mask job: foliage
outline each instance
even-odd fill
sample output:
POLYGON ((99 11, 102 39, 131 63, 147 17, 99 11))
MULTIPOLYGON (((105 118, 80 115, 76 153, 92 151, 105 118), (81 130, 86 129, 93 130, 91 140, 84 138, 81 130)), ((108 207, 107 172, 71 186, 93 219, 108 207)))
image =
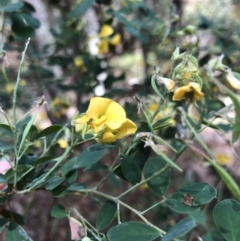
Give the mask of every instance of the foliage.
POLYGON ((198 240, 238 240, 239 234, 240 190, 236 176, 230 167, 231 163, 227 155, 225 159, 214 153, 204 138, 205 129, 212 130, 228 139, 226 144, 237 157, 240 133, 240 105, 238 92, 240 87, 239 53, 234 52, 239 47, 239 30, 233 20, 231 28, 227 28, 225 23, 199 16, 199 23, 180 25, 177 5, 170 1, 163 1, 158 5, 150 1, 131 0, 115 1, 108 0, 50 1, 48 8, 56 10, 48 33, 45 29, 46 39, 40 39, 39 30, 45 23, 38 19, 37 11, 32 4, 23 1, 15 3, 9 0, 0 2, 0 12, 2 20, 2 36, 0 48, 2 61, 0 80, 2 84, 0 114, 0 155, 0 233, 5 241, 34 240, 24 225, 29 210, 22 212, 11 210, 14 203, 22 194, 30 203, 32 193, 46 192, 57 201, 49 213, 54 220, 66 220, 70 223, 65 229, 65 240, 140 241, 162 240, 167 241, 193 240, 196 232, 198 240), (191 162, 200 160, 202 171, 211 170, 216 181, 191 179, 187 174, 190 167, 184 167, 180 157, 189 150, 191 162), (203 39, 200 32, 207 29, 216 40, 202 47, 203 39), (82 200, 95 207, 92 215, 87 215, 80 209, 82 200), (15 63, 9 63, 11 54, 18 56, 20 51, 21 55, 20 61, 14 56, 15 63), (139 80, 131 86, 129 79, 136 76, 139 80), (73 200, 78 199, 79 207, 73 200), (143 60, 138 60, 140 54, 143 60))

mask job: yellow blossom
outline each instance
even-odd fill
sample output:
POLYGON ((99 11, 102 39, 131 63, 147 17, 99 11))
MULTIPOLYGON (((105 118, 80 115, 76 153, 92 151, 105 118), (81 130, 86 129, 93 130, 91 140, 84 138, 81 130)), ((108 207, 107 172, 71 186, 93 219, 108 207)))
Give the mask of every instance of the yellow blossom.
POLYGON ((114 45, 115 46, 116 46, 120 43, 121 39, 121 35, 120 34, 116 34, 110 39, 109 43, 110 41, 110 44, 114 45))
POLYGON ((104 39, 100 41, 98 47, 99 48, 98 52, 100 55, 103 54, 107 53, 109 50, 109 44, 107 40, 104 39))
POLYGON ((82 58, 83 57, 77 56, 74 58, 74 65, 79 68, 84 72, 88 71, 87 70, 86 65, 85 67, 84 62, 82 58))
POLYGON ((200 86, 199 84, 194 82, 190 82, 188 85, 180 87, 176 89, 172 98, 175 101, 179 101, 186 97, 192 100, 194 100, 198 101, 203 99, 204 97, 204 93, 201 92, 200 86))
POLYGON ((109 25, 103 25, 100 31, 99 36, 101 38, 105 38, 111 35, 111 33, 112 35, 114 31, 113 28, 109 25))
POLYGON ((75 129, 77 133, 81 134, 85 129, 86 133, 93 134, 97 140, 103 143, 115 142, 117 139, 121 139, 127 136, 135 133, 137 129, 136 125, 130 120, 126 118, 126 114, 124 109, 116 102, 107 98, 95 97, 91 99, 88 109, 84 115, 74 120, 75 129))
POLYGON ((60 147, 60 148, 65 149, 68 145, 67 141, 64 139, 60 139, 59 138, 58 143, 60 147))
POLYGON ((20 86, 22 86, 23 87, 27 85, 27 82, 24 80, 20 80, 20 84, 19 82, 20 86))
POLYGON ((5 85, 5 90, 8 92, 6 93, 10 93, 9 94, 13 92, 14 86, 13 84, 9 83, 5 85))
POLYGON ((215 156, 215 160, 216 160, 218 164, 223 165, 227 165, 227 166, 232 164, 232 159, 230 155, 220 153, 216 155, 215 156))

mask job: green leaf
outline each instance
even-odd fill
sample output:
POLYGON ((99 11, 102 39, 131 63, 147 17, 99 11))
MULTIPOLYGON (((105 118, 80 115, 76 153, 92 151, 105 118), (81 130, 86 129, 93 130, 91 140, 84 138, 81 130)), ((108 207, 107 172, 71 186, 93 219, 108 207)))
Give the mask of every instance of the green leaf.
POLYGON ((11 0, 1 0, 0 2, 0 6, 4 6, 3 7, 7 5, 10 1, 11 0))
POLYGON ((62 183, 65 179, 65 177, 59 177, 57 176, 55 177, 48 182, 45 188, 47 189, 45 190, 52 190, 62 183))
POLYGON ((67 188, 69 187, 65 186, 62 186, 60 185, 56 187, 57 188, 52 189, 52 192, 53 196, 58 198, 63 197, 67 194, 67 188))
POLYGON ((169 116, 169 117, 162 118, 153 124, 152 128, 155 130, 158 130, 162 128, 166 128, 165 127, 170 125, 170 120, 173 118, 169 116))
POLYGON ((78 176, 78 170, 73 170, 69 172, 66 177, 65 177, 67 182, 69 185, 73 184, 76 180, 78 176))
POLYGON ((215 188, 206 183, 196 183, 180 189, 174 193, 167 199, 166 203, 169 207, 175 211, 180 213, 193 212, 199 209, 201 205, 205 204, 209 202, 215 198, 217 193, 215 188), (186 199, 189 197, 192 199, 190 203, 186 203, 186 199))
POLYGON ((122 171, 127 180, 132 184, 135 185, 135 184, 140 182, 142 177, 141 176, 141 171, 139 167, 136 163, 134 159, 133 160, 130 156, 123 154, 120 155, 120 156, 122 171))
POLYGON ((143 223, 137 222, 127 222, 120 224, 111 228, 107 233, 107 237, 109 241, 135 241, 133 240, 140 241, 150 241, 160 236, 160 235, 159 231, 149 225, 143 223))
POLYGON ((189 217, 187 217, 183 219, 174 226, 163 236, 162 241, 171 241, 175 239, 184 235, 193 229, 196 225, 193 218, 189 217))
POLYGON ((25 224, 25 220, 23 216, 24 215, 19 214, 19 213, 12 211, 14 210, 9 211, 11 210, 5 210, 7 209, 3 210, 2 209, 1 214, 2 216, 9 219, 10 220, 14 220, 17 224, 21 225, 25 224))
MULTIPOLYGON (((170 168, 156 177, 147 182, 148 185, 151 190, 161 196, 164 196, 168 188, 170 179, 171 172, 170 168)), ((146 163, 143 169, 143 171, 145 179, 149 178, 151 176, 156 172, 161 170, 162 169, 166 166, 166 163, 162 158, 158 157, 152 157, 154 158, 150 158, 146 163)))
POLYGON ((168 207, 175 211, 179 213, 187 213, 194 212, 200 209, 200 206, 189 206, 171 197, 169 197, 166 201, 166 205, 167 203, 168 207))
POLYGON ((193 218, 197 224, 204 225, 206 222, 206 217, 205 213, 204 213, 199 210, 194 212, 189 213, 189 216, 193 218))
POLYGON ((68 16, 73 18, 80 17, 81 13, 82 14, 95 3, 95 0, 82 0, 69 14, 68 16))
POLYGON ((163 96, 159 91, 158 89, 160 88, 157 87, 156 80, 156 75, 153 75, 151 79, 151 84, 154 91, 163 101, 164 102, 165 102, 165 98, 163 96))
POLYGON ((56 133, 62 129, 62 126, 58 125, 53 125, 51 126, 46 128, 39 133, 35 138, 36 139, 38 139, 49 135, 52 134, 56 133))
POLYGON ((77 161, 77 157, 76 159, 75 157, 71 159, 64 164, 61 169, 62 175, 65 176, 73 169, 74 165, 76 165, 77 161))
POLYGON ((21 141, 19 147, 19 154, 26 140, 26 138, 33 124, 33 123, 35 120, 38 113, 37 110, 33 115, 28 123, 25 127, 22 135, 21 141))
MULTIPOLYGON (((17 172, 17 182, 19 181, 32 170, 33 170, 33 166, 29 165, 18 165, 17 172)), ((4 176, 6 181, 8 182, 6 183, 13 184, 14 182, 14 172, 12 168, 10 169, 6 172, 5 176, 4 176)))
POLYGON ((228 241, 239 241, 240 233, 239 225, 240 223, 240 203, 234 200, 227 199, 218 203, 214 208, 213 213, 213 217, 216 225, 223 237, 228 241))
POLYGON ((14 222, 10 222, 10 226, 9 224, 6 234, 6 236, 5 241, 33 241, 27 234, 25 230, 19 225, 14 222))
POLYGON ((70 185, 67 190, 70 191, 74 191, 74 192, 79 190, 84 189, 86 188, 86 184, 82 183, 75 183, 71 185, 70 185))
POLYGON ((97 217, 96 223, 96 227, 99 231, 103 229, 109 225, 110 224, 111 224, 116 215, 117 210, 117 206, 116 203, 110 200, 107 200, 103 205, 100 210, 97 217))
POLYGON ((145 145, 146 144, 141 141, 137 146, 134 155, 133 153, 133 158, 135 161, 139 166, 142 171, 143 167, 145 164, 151 153, 151 147, 147 146, 148 147, 144 147, 145 145))
POLYGON ((22 8, 24 4, 21 2, 16 2, 18 3, 14 3, 6 6, 2 9, 0 9, 0 11, 9 12, 13 12, 18 10, 22 8))
POLYGON ((54 160, 55 156, 49 156, 51 155, 47 156, 44 156, 39 158, 35 161, 34 166, 36 167, 40 165, 50 163, 50 162, 54 162, 54 160))
POLYGON ((0 234, 1 234, 3 230, 4 230, 6 225, 9 221, 9 219, 5 218, 0 218, 0 234))
POLYGON ((68 212, 66 210, 62 205, 58 204, 59 205, 54 205, 51 210, 51 215, 52 217, 60 219, 60 218, 64 218, 68 216, 68 212))
POLYGON ((100 160, 105 154, 107 150, 105 149, 95 150, 95 148, 92 152, 89 146, 87 149, 80 153, 80 155, 78 157, 76 165, 73 167, 74 169, 85 168, 85 170, 86 170, 92 166, 94 164, 100 160))

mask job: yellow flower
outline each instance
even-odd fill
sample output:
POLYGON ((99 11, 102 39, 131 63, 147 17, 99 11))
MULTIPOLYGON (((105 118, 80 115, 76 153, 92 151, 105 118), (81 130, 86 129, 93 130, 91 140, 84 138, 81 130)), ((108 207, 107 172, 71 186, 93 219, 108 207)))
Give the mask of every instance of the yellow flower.
POLYGON ((103 54, 107 53, 109 50, 109 44, 107 40, 104 39, 100 41, 98 47, 99 48, 98 52, 100 55, 103 54))
POLYGON ((27 85, 27 82, 24 80, 20 80, 20 86, 24 87, 25 86, 27 85))
POLYGON ((200 86, 199 84, 194 82, 190 82, 188 85, 180 87, 176 89, 172 98, 175 101, 179 101, 186 97, 192 100, 194 100, 198 101, 203 99, 204 97, 204 93, 201 92, 200 86))
POLYGON ((109 43, 110 41, 110 44, 114 45, 115 46, 116 46, 120 43, 121 39, 121 35, 120 34, 116 34, 110 39, 109 43))
POLYGON ((86 66, 84 65, 84 61, 83 60, 80 56, 76 56, 74 59, 74 65, 79 68, 84 72, 88 71, 87 70, 86 66))
POLYGON ((10 92, 11 94, 14 88, 14 85, 9 83, 5 85, 5 90, 8 91, 6 92, 10 94, 10 92))
POLYGON ((60 147, 60 148, 65 149, 68 145, 67 141, 64 139, 60 139, 59 138, 58 143, 60 147))
POLYGON ((115 142, 117 139, 121 139, 127 136, 135 133, 137 129, 136 125, 130 120, 126 118, 126 114, 124 109, 116 102, 107 98, 97 97, 91 98, 90 104, 86 113, 81 117, 74 120, 75 129, 77 133, 81 134, 85 129, 87 133, 95 135, 97 140, 103 143, 115 142))
POLYGON ((111 35, 111 33, 112 35, 114 31, 113 28, 109 25, 103 25, 100 31, 99 36, 101 38, 105 38, 111 35))
POLYGON ((222 165, 226 165, 228 166, 232 164, 232 159, 230 155, 220 153, 220 154, 215 155, 215 160, 216 160, 218 164, 222 165))

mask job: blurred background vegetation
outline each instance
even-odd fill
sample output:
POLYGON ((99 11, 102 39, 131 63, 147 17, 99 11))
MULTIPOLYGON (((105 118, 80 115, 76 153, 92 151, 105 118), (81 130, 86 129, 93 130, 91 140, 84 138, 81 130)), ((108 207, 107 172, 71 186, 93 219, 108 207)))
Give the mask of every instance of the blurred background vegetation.
MULTIPOLYGON (((52 0, 46 1, 38 0, 20 1, 0 0, 0 24, 1 28, 0 39, 1 61, 0 86, 0 101, 4 110, 10 113, 12 106, 12 94, 23 49, 27 39, 31 38, 23 65, 17 103, 19 116, 26 113, 32 106, 36 99, 44 95, 48 103, 39 116, 36 125, 40 130, 52 124, 68 124, 77 111, 84 112, 92 96, 103 96, 114 99, 124 106, 129 118, 137 122, 139 118, 137 114, 136 101, 132 98, 137 95, 148 104, 150 109, 155 110, 156 98, 153 94, 150 82, 154 65, 158 66, 165 77, 169 76, 171 67, 171 56, 176 47, 180 47, 180 51, 191 53, 198 59, 201 68, 212 58, 224 54, 224 61, 233 71, 240 72, 240 1, 236 0, 160 0, 67 0, 52 0)), ((57 223, 50 218, 49 211, 55 200, 43 191, 25 200, 18 199, 14 207, 17 211, 23 210, 34 201, 35 205, 25 227, 30 236, 40 241, 58 240, 68 240, 66 229, 59 230, 58 225, 66 225, 66 223, 57 223), (36 202, 44 199, 46 203, 36 202)), ((166 221, 165 225, 173 225, 178 217, 167 210, 156 210, 156 216, 149 217, 158 222, 166 221)), ((86 206, 83 200, 79 205, 77 198, 75 203, 93 221, 96 206, 86 206)), ((146 189, 142 188, 136 195, 141 198, 141 205, 145 205, 150 200, 146 189)), ((60 154, 62 148, 66 148, 64 135, 53 152, 60 154)), ((208 174, 197 173, 199 179, 212 177, 208 174)), ((224 106, 226 98, 222 98, 220 107, 224 106)), ((137 196, 132 196, 129 202, 135 202, 137 196)), ((192 172, 183 173, 189 177, 192 172)), ((166 137, 172 137, 170 131, 166 137)), ((90 176, 84 178, 89 181, 90 176)))

